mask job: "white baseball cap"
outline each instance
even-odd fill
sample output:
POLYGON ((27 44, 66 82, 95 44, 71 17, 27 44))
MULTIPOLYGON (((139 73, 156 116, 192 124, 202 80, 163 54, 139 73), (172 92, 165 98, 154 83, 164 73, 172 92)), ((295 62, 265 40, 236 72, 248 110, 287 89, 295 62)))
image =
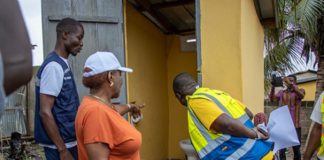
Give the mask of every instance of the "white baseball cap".
POLYGON ((83 75, 84 77, 88 77, 92 76, 108 71, 117 70, 125 72, 132 72, 134 71, 130 68, 122 67, 119 62, 115 55, 113 53, 109 52, 97 51, 99 52, 97 52, 93 54, 88 57, 85 63, 84 68, 88 68, 92 70, 89 72, 84 72, 83 75))

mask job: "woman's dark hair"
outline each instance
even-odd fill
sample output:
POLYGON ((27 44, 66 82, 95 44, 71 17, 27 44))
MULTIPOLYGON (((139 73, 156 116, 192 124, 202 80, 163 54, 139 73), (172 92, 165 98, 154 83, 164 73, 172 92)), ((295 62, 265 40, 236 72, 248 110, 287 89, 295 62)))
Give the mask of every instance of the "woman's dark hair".
MULTIPOLYGON (((87 77, 83 77, 82 82, 85 87, 92 89, 96 89, 100 88, 107 79, 107 73, 109 72, 104 72, 93 76, 87 77)), ((84 72, 90 72, 91 70, 90 68, 86 68, 85 67, 84 72)))

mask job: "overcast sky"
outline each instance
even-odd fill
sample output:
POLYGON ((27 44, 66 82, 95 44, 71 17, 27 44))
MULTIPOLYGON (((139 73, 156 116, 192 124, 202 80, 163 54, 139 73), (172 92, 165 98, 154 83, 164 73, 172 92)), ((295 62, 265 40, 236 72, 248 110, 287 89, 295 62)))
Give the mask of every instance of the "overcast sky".
POLYGON ((37 46, 33 51, 33 64, 34 66, 39 65, 42 63, 43 59, 43 50, 42 35, 42 31, 41 12, 41 0, 18 0, 19 3, 24 17, 25 23, 27 27, 31 43, 37 45, 37 46))

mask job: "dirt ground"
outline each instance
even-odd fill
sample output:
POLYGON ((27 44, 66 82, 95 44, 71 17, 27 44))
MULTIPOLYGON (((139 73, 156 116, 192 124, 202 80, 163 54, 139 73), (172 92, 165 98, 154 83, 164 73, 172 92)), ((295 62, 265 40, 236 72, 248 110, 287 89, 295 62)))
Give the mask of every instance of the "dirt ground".
MULTIPOLYGON (((35 141, 30 141, 32 142, 24 142, 25 149, 23 153, 24 154, 19 154, 22 156, 21 159, 22 160, 46 160, 44 155, 43 148, 38 145, 33 142, 35 141)), ((0 151, 0 160, 14 160, 11 158, 9 158, 10 151, 10 147, 5 145, 4 145, 2 149, 0 151)))
MULTIPOLYGON (((289 148, 286 153, 287 159, 288 160, 293 160, 293 152, 292 148, 289 148)), ((307 140, 303 139, 302 138, 301 150, 301 154, 303 158, 303 154, 305 146, 305 141, 307 140)), ((312 159, 313 160, 317 160, 316 156, 314 155, 312 159)))
MULTIPOLYGON (((21 160, 46 160, 44 154, 42 147, 41 147, 33 142, 35 141, 29 141, 25 142, 24 141, 25 146, 25 150, 23 159, 21 160)), ((0 160, 10 160, 10 158, 8 158, 9 154, 9 146, 4 146, 3 149, 0 149, 0 160)), ((287 159, 288 160, 293 160, 293 152, 292 148, 289 148, 286 153, 287 159)), ((305 140, 302 140, 301 150, 302 156, 305 144, 305 140)), ((314 156, 312 160, 317 160, 315 156, 314 156)))

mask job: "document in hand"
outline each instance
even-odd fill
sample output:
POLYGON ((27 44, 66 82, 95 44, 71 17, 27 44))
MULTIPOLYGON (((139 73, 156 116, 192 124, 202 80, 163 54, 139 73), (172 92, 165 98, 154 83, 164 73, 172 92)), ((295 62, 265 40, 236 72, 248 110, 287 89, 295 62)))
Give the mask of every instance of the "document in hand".
POLYGON ((274 142, 274 150, 272 151, 276 152, 281 149, 290 147, 295 146, 300 144, 297 135, 291 116, 287 106, 282 106, 275 110, 270 113, 269 121, 267 127, 269 135, 269 139, 267 140, 274 142))

